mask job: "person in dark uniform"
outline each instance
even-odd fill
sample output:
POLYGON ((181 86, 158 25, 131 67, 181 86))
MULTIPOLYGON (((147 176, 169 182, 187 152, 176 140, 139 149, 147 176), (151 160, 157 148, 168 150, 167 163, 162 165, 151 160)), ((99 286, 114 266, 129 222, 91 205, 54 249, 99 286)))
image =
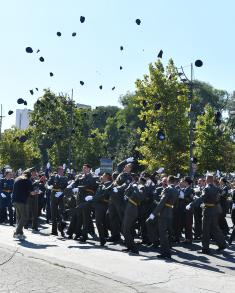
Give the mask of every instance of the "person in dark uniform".
POLYGON ((212 175, 208 175, 206 178, 206 186, 203 191, 202 196, 186 206, 186 209, 189 210, 195 206, 202 204, 204 205, 203 212, 203 218, 202 241, 202 253, 206 254, 210 254, 209 243, 210 245, 210 238, 213 237, 218 245, 218 252, 226 248, 226 242, 223 233, 219 227, 218 220, 221 208, 219 204, 219 188, 214 185, 214 179, 212 175))
POLYGON ((100 177, 101 182, 93 198, 93 206, 95 210, 95 217, 97 230, 98 230, 100 245, 103 246, 105 245, 107 236, 108 236, 108 232, 106 222, 106 216, 109 204, 110 190, 109 186, 111 186, 112 182, 112 178, 111 174, 107 173, 105 173, 100 177))
POLYGON ((122 231, 122 227, 126 203, 124 199, 124 194, 125 190, 129 185, 132 181, 132 177, 131 173, 133 165, 132 164, 135 158, 131 157, 118 164, 117 169, 119 174, 116 179, 113 183, 113 187, 110 194, 110 198, 109 209, 108 208, 110 226, 111 232, 111 237, 107 240, 110 242, 118 242, 120 239, 120 234, 122 231))
POLYGON ((163 190, 161 197, 161 199, 158 205, 155 209, 150 215, 147 221, 151 221, 155 219, 155 217, 158 217, 158 225, 160 241, 161 250, 161 254, 156 257, 163 258, 171 258, 170 245, 169 241, 169 237, 172 233, 172 227, 173 209, 174 205, 177 200, 178 192, 176 188, 175 187, 175 177, 173 176, 169 176, 168 179, 168 187, 163 190))
POLYGON ((194 195, 194 191, 192 187, 192 183, 193 183, 192 179, 188 176, 187 175, 184 179, 185 186, 184 193, 184 199, 185 203, 184 207, 185 215, 185 238, 184 243, 187 244, 192 244, 192 235, 193 217, 193 211, 192 209, 188 210, 186 210, 186 205, 187 205, 193 201, 194 195))
POLYGON ((229 234, 229 229, 228 224, 226 220, 226 215, 228 212, 228 200, 229 190, 228 183, 225 177, 221 177, 219 182, 220 184, 220 204, 222 209, 222 213, 220 215, 219 220, 219 224, 220 228, 226 237, 227 234, 229 234))
POLYGON ((97 188, 96 177, 93 176, 91 172, 91 166, 88 164, 84 164, 82 173, 77 176, 74 183, 70 186, 75 192, 75 188, 77 188, 76 192, 78 192, 77 205, 76 209, 72 216, 70 225, 67 233, 70 237, 74 230, 78 233, 82 226, 80 241, 85 243, 88 237, 88 233, 94 234, 94 227, 92 221, 91 215, 92 207, 92 200, 97 188))
POLYGON ((31 194, 28 198, 28 203, 27 201, 29 211, 28 212, 29 216, 29 220, 28 223, 30 223, 33 231, 35 232, 38 231, 38 205, 39 187, 39 180, 38 175, 36 169, 32 169, 31 172, 31 177, 34 194, 33 195, 31 194))
POLYGON ((7 212, 8 210, 9 221, 9 223, 12 227, 13 225, 13 215, 12 198, 12 194, 14 182, 12 171, 13 170, 7 169, 6 169, 4 178, 0 179, 0 223, 2 223, 8 221, 7 212))
MULTIPOLYGON (((202 234, 202 209, 200 206, 196 206, 195 208, 194 206, 194 239, 197 240, 201 240, 202 234)), ((198 181, 198 183, 195 189, 194 188, 195 195, 195 199, 200 197, 202 194, 202 192, 205 187, 205 182, 204 178, 199 178, 198 181)))
MULTIPOLYGON (((156 248, 158 247, 160 243, 159 239, 158 222, 158 217, 155 217, 154 220, 148 221, 146 221, 147 230, 148 236, 149 244, 152 244, 151 248, 156 248)), ((151 210, 148 216, 149 218, 150 213, 155 210, 161 199, 162 193, 164 190, 168 185, 167 177, 163 177, 161 181, 160 186, 158 185, 155 189, 153 193, 153 199, 152 203, 151 210)))
POLYGON ((151 245, 151 243, 148 234, 148 229, 146 223, 146 221, 149 215, 153 209, 154 194, 155 188, 156 187, 154 182, 152 181, 150 177, 146 172, 142 172, 141 176, 139 177, 146 179, 144 194, 144 196, 140 204, 139 209, 139 215, 140 231, 142 240, 141 244, 151 245))
POLYGON ((51 191, 51 212, 52 226, 52 230, 51 234, 54 235, 58 235, 58 230, 60 231, 62 236, 64 236, 64 200, 63 198, 64 194, 64 190, 67 186, 68 180, 66 176, 64 176, 64 172, 63 167, 59 166, 58 169, 57 174, 52 175, 48 181, 48 187, 51 191))
POLYGON ((178 195, 176 204, 174 205, 173 212, 173 226, 174 238, 174 242, 179 243, 182 237, 182 232, 185 227, 186 212, 185 207, 185 182, 183 178, 182 177, 176 186, 177 192, 178 190, 178 195))
POLYGON ((138 219, 138 215, 139 207, 145 196, 145 188, 146 180, 144 177, 140 177, 139 181, 130 183, 130 184, 125 191, 125 196, 127 200, 124 216, 123 223, 123 233, 125 240, 125 244, 127 248, 127 249, 122 250, 125 251, 130 252, 135 254, 139 254, 138 248, 137 247, 134 241, 133 230, 135 224, 137 219, 138 219))

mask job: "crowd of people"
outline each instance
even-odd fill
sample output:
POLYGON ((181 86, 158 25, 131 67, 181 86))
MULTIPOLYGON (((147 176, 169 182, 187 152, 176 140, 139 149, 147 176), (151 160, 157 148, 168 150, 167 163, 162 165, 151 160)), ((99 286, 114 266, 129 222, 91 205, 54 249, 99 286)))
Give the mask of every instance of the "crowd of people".
POLYGON ((174 243, 182 243, 189 246, 195 241, 202 241, 201 253, 210 254, 210 244, 213 240, 218 246, 218 251, 225 250, 235 237, 235 187, 233 180, 229 180, 225 177, 217 177, 210 174, 199 178, 193 179, 187 176, 183 178, 156 172, 150 175, 146 172, 132 173, 134 157, 130 157, 118 164, 116 171, 111 174, 106 172, 102 174, 93 173, 90 164, 84 164, 81 172, 77 174, 60 166, 54 173, 48 168, 45 173, 32 168, 14 174, 10 168, 3 168, 0 183, 0 223, 7 223, 16 227, 13 237, 18 240, 25 240, 24 229, 30 228, 36 233, 40 228, 40 222, 45 216, 45 221, 51 225, 51 234, 57 236, 59 232, 62 237, 78 240, 84 244, 90 234, 93 238, 97 231, 100 245, 104 247, 107 242, 119 243, 122 241, 126 248, 122 250, 139 255, 139 240, 136 244, 136 238, 141 239, 141 244, 154 248, 160 247, 161 252, 157 257, 164 258, 171 258, 171 248, 174 243), (231 233, 226 218, 227 213, 231 213, 233 225, 231 233))

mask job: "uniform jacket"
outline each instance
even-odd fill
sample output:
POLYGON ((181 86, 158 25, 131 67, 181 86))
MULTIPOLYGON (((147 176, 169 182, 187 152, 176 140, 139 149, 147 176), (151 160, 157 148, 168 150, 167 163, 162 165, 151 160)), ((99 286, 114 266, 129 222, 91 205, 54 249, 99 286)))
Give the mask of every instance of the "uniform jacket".
POLYGON ((154 209, 153 214, 156 216, 164 217, 168 218, 172 218, 173 216, 173 207, 176 202, 178 194, 178 192, 174 185, 170 185, 162 191, 161 199, 157 207, 154 209))

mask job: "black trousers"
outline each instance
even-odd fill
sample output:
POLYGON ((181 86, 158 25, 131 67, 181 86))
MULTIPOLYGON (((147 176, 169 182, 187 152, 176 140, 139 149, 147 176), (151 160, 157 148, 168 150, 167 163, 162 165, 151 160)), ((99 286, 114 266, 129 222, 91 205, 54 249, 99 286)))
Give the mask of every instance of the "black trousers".
POLYGON ((78 211, 77 220, 77 229, 79 229, 79 227, 82 227, 82 231, 81 233, 84 238, 87 239, 88 235, 88 233, 93 234, 95 233, 94 226, 92 220, 91 214, 92 210, 92 206, 90 202, 80 202, 78 205, 77 213, 78 211))
POLYGON ((151 213, 151 212, 153 209, 152 203, 144 203, 140 205, 139 210, 139 215, 140 229, 142 240, 145 241, 149 242, 150 241, 148 236, 148 232, 146 222, 147 219, 151 213))
POLYGON ((94 204, 95 214, 96 226, 98 231, 100 242, 104 241, 107 236, 108 236, 108 232, 106 220, 106 216, 108 208, 108 203, 103 203, 99 202, 101 203, 96 203, 94 204))
POLYGON ((146 223, 147 231, 148 235, 148 239, 151 243, 155 244, 159 244, 159 238, 158 221, 158 217, 155 217, 154 220, 150 220, 147 222, 146 223))
POLYGON ((51 203, 50 201, 51 207, 51 211, 52 229, 52 233, 55 234, 57 233, 57 229, 58 225, 59 224, 63 221, 64 207, 64 202, 63 195, 57 198, 56 196, 55 198, 55 192, 51 192, 51 203))
POLYGON ((120 237, 120 233, 122 232, 122 224, 124 216, 125 207, 125 203, 123 199, 119 199, 121 200, 114 200, 109 203, 109 208, 108 206, 109 213, 110 227, 111 231, 111 235, 114 237, 120 237))
POLYGON ((201 237, 202 235, 202 211, 201 207, 197 207, 195 208, 194 209, 194 237, 201 237))
POLYGON ((212 237, 214 238, 218 246, 219 247, 225 247, 226 245, 225 239, 223 234, 218 224, 218 216, 216 215, 212 216, 204 216, 203 218, 203 222, 202 241, 202 245, 203 249, 207 250, 209 249, 210 239, 212 237))
POLYGON ((169 239, 172 234, 172 218, 164 217, 159 217, 158 220, 158 224, 160 243, 161 253, 164 254, 170 254, 170 244, 169 239))
POLYGON ((125 240, 125 245, 130 249, 136 249, 136 245, 134 241, 133 232, 132 234, 133 228, 138 217, 138 206, 135 205, 129 202, 128 202, 126 206, 123 223, 123 233, 125 240))
POLYGON ((229 229, 228 224, 226 218, 226 213, 223 212, 219 217, 219 226, 220 228, 224 234, 225 235, 227 235, 229 233, 229 229))

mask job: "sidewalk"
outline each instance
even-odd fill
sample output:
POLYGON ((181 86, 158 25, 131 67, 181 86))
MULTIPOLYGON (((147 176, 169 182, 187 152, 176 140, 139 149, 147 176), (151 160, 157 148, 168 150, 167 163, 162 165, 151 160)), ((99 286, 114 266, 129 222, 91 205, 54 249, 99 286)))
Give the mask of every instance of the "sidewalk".
POLYGON ((13 252, 18 248, 17 253, 22 253, 28 257, 62 265, 62 266, 76 269, 81 267, 85 271, 94 273, 107 278, 128 280, 130 284, 134 284, 142 292, 150 292, 155 289, 160 288, 164 290, 159 292, 230 292, 235 286, 235 258, 234 247, 223 255, 213 256, 197 255, 195 251, 181 250, 176 248, 176 254, 189 254, 183 261, 173 255, 174 260, 170 261, 160 260, 156 258, 157 253, 145 251, 138 256, 129 255, 120 251, 120 248, 113 245, 109 245, 105 248, 101 248, 96 241, 88 241, 85 245, 73 240, 65 240, 59 237, 51 236, 42 230, 38 234, 34 234, 29 230, 24 232, 27 237, 26 241, 20 242, 13 239, 13 227, 0 225, 0 248, 7 249, 13 252))

